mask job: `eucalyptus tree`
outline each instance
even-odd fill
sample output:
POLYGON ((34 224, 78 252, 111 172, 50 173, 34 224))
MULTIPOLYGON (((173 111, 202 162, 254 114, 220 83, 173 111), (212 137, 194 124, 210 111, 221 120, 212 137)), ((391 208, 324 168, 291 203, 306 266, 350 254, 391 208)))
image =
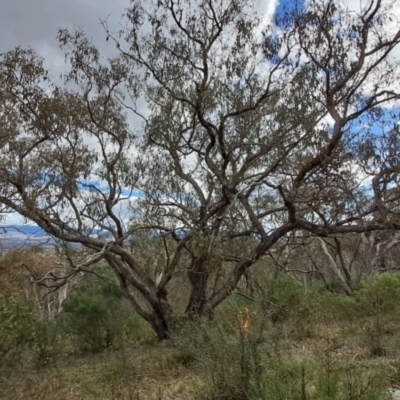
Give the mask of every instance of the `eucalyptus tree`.
MULTIPOLYGON (((250 268, 288 234, 312 233, 319 236, 397 229, 399 164, 396 142, 381 139, 396 130, 399 117, 395 107, 399 98, 399 64, 393 55, 399 48, 400 28, 391 11, 394 3, 370 0, 365 8, 351 12, 339 1, 311 0, 305 8, 273 19, 259 17, 247 0, 160 0, 152 2, 133 0, 125 15, 126 26, 116 35, 109 31, 104 21, 107 39, 115 42, 119 55, 105 61, 81 31, 60 30, 58 37, 70 66, 63 87, 52 84, 40 58, 30 50, 16 49, 2 56, 0 64, 1 127, 0 202, 6 211, 13 210, 33 221, 62 243, 79 243, 91 251, 89 257, 77 263, 71 258, 71 275, 87 269, 91 263, 103 258, 116 274, 122 292, 162 339, 169 337, 171 312, 168 293, 176 273, 186 272, 191 289, 186 310, 190 316, 212 316, 214 309, 233 292, 250 268), (139 247, 141 236, 157 244, 145 256, 139 247)), ((62 284, 69 276, 56 277, 62 284)))

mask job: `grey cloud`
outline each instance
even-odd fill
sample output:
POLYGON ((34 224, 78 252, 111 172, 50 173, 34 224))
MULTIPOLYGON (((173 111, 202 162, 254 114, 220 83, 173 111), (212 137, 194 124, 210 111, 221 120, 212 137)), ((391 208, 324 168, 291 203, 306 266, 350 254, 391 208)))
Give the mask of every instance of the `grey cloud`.
POLYGON ((80 26, 96 44, 102 47, 105 46, 105 33, 99 22, 99 18, 103 19, 109 16, 109 23, 113 29, 117 30, 121 15, 129 4, 129 0, 4 0, 0 0, 0 24, 1 28, 0 43, 0 53, 11 49, 19 45, 23 47, 30 46, 43 55, 52 57, 59 53, 56 38, 57 27, 72 27, 76 25, 80 26))

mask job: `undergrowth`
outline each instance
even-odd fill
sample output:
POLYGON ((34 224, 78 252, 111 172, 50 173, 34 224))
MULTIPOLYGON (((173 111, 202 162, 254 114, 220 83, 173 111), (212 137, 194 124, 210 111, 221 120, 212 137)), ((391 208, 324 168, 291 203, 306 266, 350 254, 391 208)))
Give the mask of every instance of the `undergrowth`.
POLYGON ((327 291, 319 281, 305 287, 285 277, 264 280, 250 296, 235 294, 217 310, 214 321, 190 321, 181 313, 174 316, 172 341, 159 344, 149 326, 134 313, 125 299, 112 287, 93 281, 86 283, 73 293, 64 304, 63 313, 52 320, 43 319, 37 311, 35 303, 15 294, 9 283, 0 280, 0 399, 53 399, 55 391, 66 399, 153 399, 244 400, 369 400, 390 399, 386 389, 400 385, 400 360, 398 332, 400 328, 400 274, 390 273, 362 281, 359 290, 351 297, 327 291))

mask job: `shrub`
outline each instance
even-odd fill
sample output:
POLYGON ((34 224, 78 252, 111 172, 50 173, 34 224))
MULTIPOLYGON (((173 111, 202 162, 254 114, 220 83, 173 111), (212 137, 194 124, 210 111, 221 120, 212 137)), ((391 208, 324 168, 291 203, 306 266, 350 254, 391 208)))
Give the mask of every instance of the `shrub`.
POLYGON ((334 360, 326 354, 319 359, 304 359, 293 357, 285 358, 277 357, 269 361, 262 384, 257 390, 252 392, 247 398, 261 400, 280 400, 284 399, 299 400, 373 400, 386 399, 386 393, 387 377, 384 370, 381 366, 367 369, 365 364, 352 361, 340 360, 334 360))
POLYGON ((249 335, 235 337, 227 334, 215 326, 203 325, 188 329, 185 343, 181 344, 182 348, 188 349, 188 343, 194 343, 191 352, 196 355, 196 365, 206 376, 207 385, 203 388, 198 398, 205 400, 330 400, 374 400, 385 399, 385 392, 388 382, 384 366, 372 366, 352 360, 341 359, 334 356, 329 348, 321 351, 317 357, 302 358, 291 354, 286 355, 279 353, 270 352, 260 337, 249 335))
POLYGON ((0 363, 16 362, 21 353, 24 348, 33 344, 35 336, 35 320, 32 305, 22 301, 13 298, 6 286, 2 282, 2 289, 0 293, 0 363))
POLYGON ((357 295, 357 299, 361 309, 365 314, 374 315, 377 313, 390 313, 400 308, 400 274, 394 273, 385 273, 375 277, 374 277, 364 281, 360 290, 357 295))
POLYGON ((97 351, 115 345, 118 339, 120 339, 122 334, 121 313, 121 297, 117 291, 108 287, 91 288, 76 295, 64 303, 64 313, 62 317, 62 325, 67 332, 72 333, 80 349, 82 350, 97 351))
POLYGON ((65 349, 65 342, 63 342, 60 334, 58 324, 54 321, 48 321, 36 320, 34 324, 34 342, 31 351, 32 360, 37 367, 44 367, 48 366, 58 359, 63 353, 65 349))
POLYGON ((297 318, 305 318, 320 313, 327 306, 331 310, 327 303, 336 298, 341 298, 345 296, 335 295, 327 291, 320 282, 311 282, 306 287, 290 278, 286 276, 280 276, 273 279, 266 279, 263 284, 258 286, 258 297, 262 307, 266 310, 269 310, 271 320, 274 322, 284 321, 292 317, 297 318))
POLYGON ((390 346, 389 337, 393 335, 399 329, 396 325, 397 315, 400 308, 400 274, 394 273, 385 273, 362 282, 362 286, 356 297, 358 303, 359 313, 364 319, 362 339, 363 343, 367 348, 371 357, 379 357, 387 355, 390 346))
POLYGON ((129 343, 147 343, 151 344, 154 340, 158 341, 154 333, 148 323, 142 318, 138 315, 132 312, 132 307, 128 304, 122 304, 122 323, 124 339, 129 343))
POLYGON ((236 400, 246 399, 253 387, 257 387, 263 375, 263 368, 262 359, 263 355, 262 346, 264 342, 263 332, 264 328, 264 316, 251 314, 251 331, 243 330, 243 307, 238 307, 231 318, 226 318, 222 324, 218 322, 191 321, 181 322, 179 332, 172 340, 179 352, 177 356, 181 364, 202 371, 206 371, 208 384, 207 389, 201 398, 205 399, 236 400))

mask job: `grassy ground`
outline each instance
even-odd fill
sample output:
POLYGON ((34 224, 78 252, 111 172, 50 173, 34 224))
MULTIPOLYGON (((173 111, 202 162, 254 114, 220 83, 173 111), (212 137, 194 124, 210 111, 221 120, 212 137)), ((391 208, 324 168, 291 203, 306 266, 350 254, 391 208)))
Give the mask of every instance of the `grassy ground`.
MULTIPOLYGON (((57 362, 48 367, 34 368, 30 366, 6 367, 1 368, 0 389, 0 399, 9 399, 73 400, 82 399, 154 399, 161 400, 180 399, 223 398, 217 396, 220 389, 211 387, 223 383, 218 381, 223 376, 211 376, 210 373, 220 374, 208 360, 202 359, 199 366, 195 360, 189 363, 173 343, 103 351, 101 354, 76 356, 57 362), (205 369, 204 362, 209 364, 209 370, 205 369)), ((306 366, 307 383, 304 381, 305 399, 375 399, 391 397, 378 396, 387 388, 400 386, 400 359, 385 357, 369 357, 367 348, 340 345, 332 339, 321 340, 311 339, 301 342, 286 343, 287 348, 274 355, 275 360, 267 359, 266 364, 275 367, 264 374, 276 384, 269 383, 273 392, 273 399, 291 399, 296 397, 282 397, 286 394, 279 384, 293 386, 288 393, 294 395, 298 392, 300 400, 302 389, 302 367, 306 366), (353 397, 341 397, 338 387, 343 384, 354 387, 353 397), (371 396, 362 396, 366 391, 371 391, 371 396), (336 384, 346 375, 346 381, 336 384), (329 395, 329 380, 333 384, 329 395)), ((232 397, 238 381, 226 379, 224 390, 228 393, 226 399, 245 399, 245 397, 232 397)), ((225 371, 225 377, 234 376, 237 371, 225 371)), ((271 358, 269 347, 261 357, 271 358)), ((232 365, 221 364, 222 369, 229 369, 232 365)), ((222 361, 218 353, 216 362, 222 361)))
POLYGON ((115 292, 92 284, 84 286, 65 303, 64 313, 54 320, 48 320, 26 296, 26 287, 20 285, 18 280, 0 278, 0 399, 15 399, 68 400, 79 399, 238 400, 393 400, 388 390, 400 387, 400 275, 392 273, 365 280, 353 297, 329 292, 317 282, 302 286, 284 277, 266 278, 259 292, 252 294, 254 302, 236 295, 218 309, 214 322, 189 322, 182 314, 175 317, 172 340, 159 343, 149 327, 139 319, 115 292))
POLYGON ((30 368, 4 369, 0 383, 0 399, 63 399, 67 400, 84 399, 187 399, 194 398, 197 389, 201 383, 201 379, 189 370, 176 364, 174 360, 174 350, 162 345, 155 345, 148 348, 136 348, 113 351, 108 351, 96 356, 90 355, 72 358, 48 367, 35 370, 30 368))
POLYGON ((182 399, 311 399, 369 399, 374 400, 391 398, 384 392, 388 388, 400 387, 400 362, 397 332, 391 331, 397 324, 394 320, 379 340, 386 347, 378 356, 372 353, 376 351, 363 327, 374 325, 374 321, 365 319, 362 327, 350 321, 317 322, 312 325, 300 327, 298 321, 289 319, 279 323, 266 322, 262 327, 254 315, 251 330, 244 332, 226 320, 219 324, 195 326, 189 323, 168 343, 158 343, 148 331, 150 338, 147 342, 106 349, 95 354, 65 351, 64 355, 57 354, 57 346, 53 350, 52 360, 42 364, 28 356, 29 362, 3 365, 0 372, 0 399, 7 399, 155 399, 159 400, 182 399))

